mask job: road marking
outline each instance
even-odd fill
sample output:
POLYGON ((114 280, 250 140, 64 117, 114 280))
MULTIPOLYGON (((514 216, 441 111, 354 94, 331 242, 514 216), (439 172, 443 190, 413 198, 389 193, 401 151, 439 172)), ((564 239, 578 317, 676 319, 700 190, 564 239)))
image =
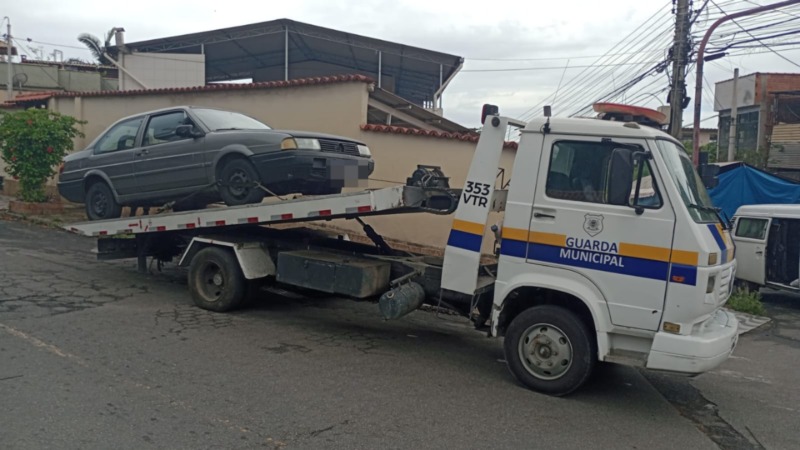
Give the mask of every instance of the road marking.
POLYGON ((0 328, 12 335, 28 342, 35 346, 43 349, 58 356, 68 359, 84 367, 88 367, 87 363, 77 356, 62 350, 54 345, 47 343, 16 329, 0 323, 0 328))
MULTIPOLYGON (((60 357, 67 359, 85 368, 91 368, 95 373, 99 372, 94 368, 90 367, 88 363, 81 358, 26 333, 4 324, 0 322, 0 328, 11 335, 19 338, 37 347, 45 350, 60 357)), ((168 404, 172 405, 191 413, 202 416, 203 413, 187 403, 183 401, 163 393, 149 385, 113 374, 110 374, 112 378, 116 378, 124 383, 149 392, 168 402, 168 404)), ((205 416, 207 420, 218 423, 231 430, 243 433, 248 433, 252 431, 245 427, 238 425, 227 419, 205 416)), ((114 386, 109 386, 113 389, 114 386)))

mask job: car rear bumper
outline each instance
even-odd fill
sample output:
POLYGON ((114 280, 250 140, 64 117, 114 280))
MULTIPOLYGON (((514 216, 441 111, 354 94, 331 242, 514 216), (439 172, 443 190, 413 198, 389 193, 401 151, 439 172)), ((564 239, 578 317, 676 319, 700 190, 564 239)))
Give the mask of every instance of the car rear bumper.
POLYGON ((647 363, 647 368, 652 369, 694 375, 712 370, 724 362, 733 352, 738 340, 738 321, 733 314, 720 308, 707 320, 694 326, 691 335, 681 335, 662 332, 656 333, 647 363))
POLYGON ((68 200, 68 201, 76 203, 83 203, 85 200, 85 193, 83 180, 74 180, 65 182, 59 181, 57 184, 58 191, 60 195, 68 200))
POLYGON ((336 189, 347 187, 363 187, 374 168, 374 161, 368 158, 314 151, 291 150, 251 156, 252 160, 264 185, 273 192, 279 195, 299 192, 336 189))

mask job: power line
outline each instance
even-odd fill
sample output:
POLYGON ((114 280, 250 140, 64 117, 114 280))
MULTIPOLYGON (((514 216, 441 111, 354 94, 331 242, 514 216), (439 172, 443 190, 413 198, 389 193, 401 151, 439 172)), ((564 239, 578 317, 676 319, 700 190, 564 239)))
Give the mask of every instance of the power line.
MULTIPOLYGON (((800 68, 800 64, 794 62, 782 55, 773 49, 768 45, 764 44, 761 40, 752 35, 749 31, 740 25, 736 20, 732 20, 733 24, 734 23, 746 33, 754 39, 763 45, 770 50, 776 55, 793 65, 800 68)), ((719 9, 724 12, 713 0, 711 0, 712 4, 713 4, 719 9)))
MULTIPOLYGON (((468 61, 533 61, 559 60, 578 59, 598 58, 608 56, 631 55, 641 53, 639 52, 626 52, 624 53, 619 53, 611 55, 593 55, 577 56, 555 57, 527 58, 474 58, 466 57, 465 59, 468 61)), ((660 50, 650 51, 650 53, 660 53, 660 50)))
MULTIPOLYGON (((521 71, 544 70, 558 70, 582 68, 603 67, 615 67, 635 65, 639 65, 644 63, 620 63, 616 64, 601 64, 597 65, 561 66, 535 67, 517 68, 489 69, 475 69, 461 70, 461 72, 506 72, 521 71)), ((648 61, 647 63, 656 63, 661 61, 648 61)))

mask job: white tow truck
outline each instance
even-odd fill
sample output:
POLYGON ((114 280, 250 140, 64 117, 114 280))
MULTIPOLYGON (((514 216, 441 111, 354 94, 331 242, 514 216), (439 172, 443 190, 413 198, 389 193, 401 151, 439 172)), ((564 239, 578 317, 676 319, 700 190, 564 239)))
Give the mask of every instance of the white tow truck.
POLYGON ((140 270, 146 268, 147 256, 188 267, 188 286, 196 306, 219 312, 236 308, 249 298, 265 294, 264 285, 308 289, 377 302, 385 319, 394 320, 426 304, 450 309, 471 319, 475 327, 495 337, 504 336, 505 359, 513 375, 526 387, 553 395, 566 395, 585 383, 599 360, 692 375, 713 369, 728 358, 737 343, 737 320, 722 308, 731 293, 736 267, 733 244, 681 144, 663 132, 639 124, 588 119, 543 118, 524 123, 497 115, 495 107, 484 111, 483 126, 464 189, 451 189, 440 171, 424 167, 403 186, 321 197, 308 197, 273 203, 133 217, 66 225, 71 232, 98 237, 99 259, 138 257, 140 270), (443 259, 394 251, 364 220, 379 214, 455 214, 443 259), (268 225, 337 219, 357 219, 376 245, 359 244, 304 229, 276 229, 268 225), (494 188, 504 138, 508 127, 520 128, 521 137, 513 165, 513 181, 507 191, 494 188), (481 252, 487 227, 495 232, 496 262, 485 264, 481 252), (490 211, 505 211, 501 224, 487 224, 490 211))

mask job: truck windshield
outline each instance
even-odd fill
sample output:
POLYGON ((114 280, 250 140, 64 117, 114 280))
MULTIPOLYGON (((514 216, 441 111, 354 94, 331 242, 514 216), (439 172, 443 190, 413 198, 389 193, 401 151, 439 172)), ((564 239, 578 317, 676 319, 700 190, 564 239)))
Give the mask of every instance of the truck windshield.
POLYGON ((227 130, 267 130, 271 129, 269 126, 250 117, 239 113, 227 111, 211 109, 202 109, 198 108, 193 110, 197 117, 212 131, 227 130))
POLYGON ((667 171, 674 182, 680 194, 682 200, 694 221, 698 223, 710 223, 718 221, 717 213, 705 188, 691 161, 683 148, 671 141, 660 139, 656 141, 656 146, 665 163, 667 171))

